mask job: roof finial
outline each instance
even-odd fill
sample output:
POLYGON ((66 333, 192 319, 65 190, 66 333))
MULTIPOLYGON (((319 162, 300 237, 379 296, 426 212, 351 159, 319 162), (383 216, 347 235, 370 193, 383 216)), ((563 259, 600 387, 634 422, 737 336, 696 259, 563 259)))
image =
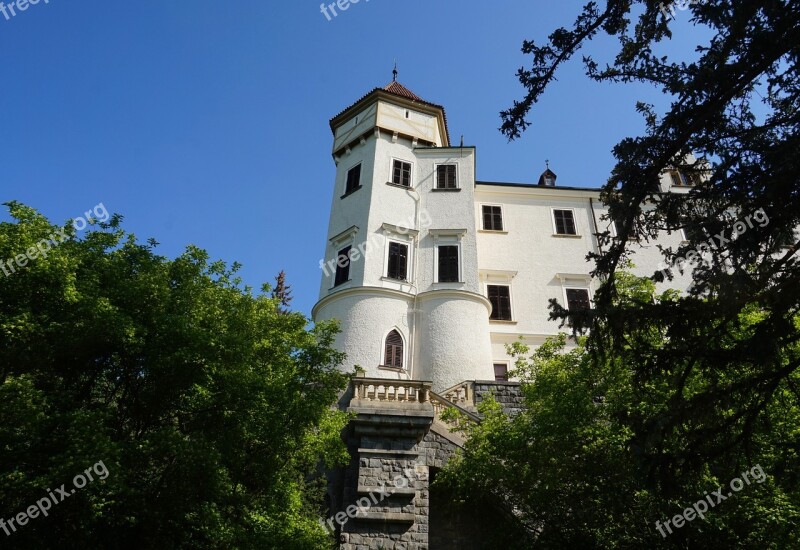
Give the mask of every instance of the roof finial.
POLYGON ((549 171, 549 159, 547 159, 546 162, 546 167, 549 171))
POLYGON ((398 73, 397 66, 396 58, 395 57, 394 63, 393 78, 393 82, 396 82, 397 80, 398 73))

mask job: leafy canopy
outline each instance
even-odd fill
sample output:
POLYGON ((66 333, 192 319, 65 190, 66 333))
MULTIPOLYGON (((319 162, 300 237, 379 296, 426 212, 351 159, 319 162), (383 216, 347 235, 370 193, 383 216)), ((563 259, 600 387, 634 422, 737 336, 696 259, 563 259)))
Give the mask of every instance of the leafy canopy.
MULTIPOLYGON (((86 548, 328 548, 331 542, 317 522, 325 482, 314 473, 320 460, 332 467, 348 460, 340 434, 348 418, 329 409, 348 380, 337 368, 343 357, 331 347, 336 325, 323 322, 309 331, 304 315, 286 311, 288 293, 269 298, 269 287, 254 295, 222 262, 210 262, 206 253, 192 245, 174 261, 155 254, 155 241, 143 245, 121 229, 121 219, 117 216, 78 237, 70 226, 65 226, 67 240, 8 276, 0 277, 0 518, 11 518, 63 483, 71 488, 73 476, 102 460, 110 472, 105 481, 96 480, 52 509, 49 516, 36 518, 0 543, 18 548, 56 548, 65 545, 86 548)), ((9 208, 15 223, 0 223, 0 259, 13 258, 58 230, 31 208, 11 202, 9 208)))

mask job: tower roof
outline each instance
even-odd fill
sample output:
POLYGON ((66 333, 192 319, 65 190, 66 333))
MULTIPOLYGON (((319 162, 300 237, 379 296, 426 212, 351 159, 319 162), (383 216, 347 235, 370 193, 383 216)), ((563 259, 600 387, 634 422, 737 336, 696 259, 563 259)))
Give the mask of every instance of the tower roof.
POLYGON ((444 119, 444 123, 447 141, 449 144, 449 130, 445 110, 443 106, 424 100, 405 86, 395 80, 380 88, 376 87, 339 113, 330 120, 331 131, 335 131, 335 123, 342 119, 346 113, 355 108, 360 106, 365 103, 375 95, 386 93, 426 106, 441 110, 444 119))
POLYGON ((383 89, 393 94, 408 98, 417 101, 428 103, 424 100, 418 96, 406 87, 395 80, 392 81, 392 82, 383 87, 383 89))

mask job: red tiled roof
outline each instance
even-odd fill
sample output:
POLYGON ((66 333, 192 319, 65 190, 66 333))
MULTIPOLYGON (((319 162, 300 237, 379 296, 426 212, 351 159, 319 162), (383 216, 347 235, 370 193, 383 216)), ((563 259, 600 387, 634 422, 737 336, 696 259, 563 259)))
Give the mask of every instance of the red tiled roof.
POLYGON ((431 107, 437 108, 442 110, 444 118, 445 127, 449 143, 449 132, 445 110, 442 106, 422 99, 413 92, 403 85, 396 81, 393 81, 382 88, 375 88, 360 98, 355 102, 339 113, 331 119, 331 129, 333 130, 332 122, 343 114, 358 104, 377 91, 384 91, 394 95, 415 101, 431 107))
POLYGON ((393 81, 386 86, 385 85, 383 89, 393 94, 417 101, 429 103, 422 99, 397 81, 393 81))

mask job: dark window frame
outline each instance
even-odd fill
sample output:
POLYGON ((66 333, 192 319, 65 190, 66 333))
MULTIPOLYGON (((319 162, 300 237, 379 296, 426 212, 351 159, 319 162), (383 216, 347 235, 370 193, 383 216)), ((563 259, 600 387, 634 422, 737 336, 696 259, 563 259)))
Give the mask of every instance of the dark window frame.
POLYGON ((383 366, 393 368, 402 369, 404 362, 404 342, 401 334, 397 329, 393 329, 386 335, 384 346, 384 361, 383 366))
POLYGON ((495 381, 508 381, 508 363, 493 363, 493 367, 494 371, 495 381), (498 374, 498 366, 503 374, 498 374))
POLYGON ((412 175, 413 167, 412 163, 398 159, 393 159, 392 167, 391 184, 394 185, 407 188, 412 188, 412 175))
POLYGON ((494 284, 492 285, 487 285, 487 296, 492 305, 492 310, 490 314, 490 319, 497 321, 513 321, 511 302, 510 284, 494 284), (500 289, 506 289, 502 292, 500 289))
POLYGON ((482 207, 482 228, 486 231, 504 231, 504 224, 502 207, 498 205, 490 205, 484 204, 482 207))
POLYGON ((404 281, 408 281, 408 258, 410 248, 408 244, 390 240, 387 263, 387 278, 397 280, 404 281))
POLYGON ((350 280, 349 276, 352 250, 352 245, 349 245, 342 249, 337 253, 336 260, 336 269, 334 283, 334 287, 338 286, 345 283, 350 280), (341 261, 344 257, 346 261, 341 261), (340 265, 344 262, 344 266, 340 265))
POLYGON ((554 208, 552 211, 555 233, 557 235, 561 235, 578 236, 574 210, 570 209, 558 209, 554 208), (568 213, 570 216, 559 216, 559 213, 568 213))
POLYGON ((345 191, 342 197, 343 198, 351 194, 361 188, 360 179, 361 181, 362 162, 348 169, 346 176, 345 187, 345 191))
POLYGON ((591 296, 588 288, 565 288, 565 293, 568 311, 575 312, 591 310, 591 296), (586 297, 584 298, 579 298, 575 296, 576 293, 580 293, 586 297), (572 299, 570 298, 572 293, 572 299))
POLYGON ((458 189, 457 164, 440 164, 436 166, 436 189, 458 189))
POLYGON ((438 273, 437 282, 444 283, 451 283, 460 282, 460 264, 459 260, 460 252, 460 248, 458 244, 443 244, 437 246, 437 265, 438 273), (447 249, 444 255, 442 249, 447 249))
POLYGON ((670 169, 668 172, 670 176, 672 186, 679 187, 695 187, 700 181, 700 175, 695 172, 688 172, 678 169, 670 169), (677 178, 678 183, 675 182, 677 178))

